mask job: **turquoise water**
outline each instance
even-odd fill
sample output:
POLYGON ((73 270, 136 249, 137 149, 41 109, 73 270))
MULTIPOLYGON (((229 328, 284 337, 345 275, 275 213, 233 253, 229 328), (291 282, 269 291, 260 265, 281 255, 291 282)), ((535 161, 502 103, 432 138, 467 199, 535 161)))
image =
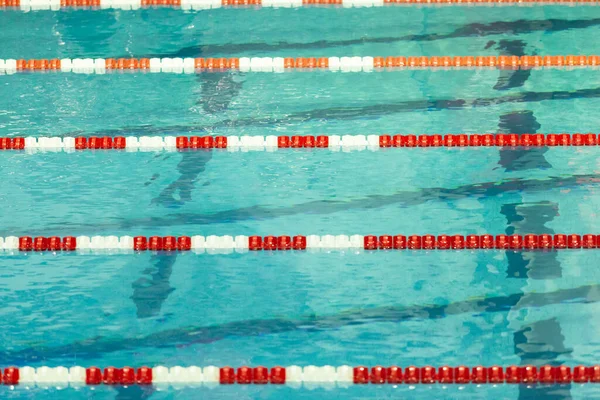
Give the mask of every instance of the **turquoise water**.
MULTIPOLYGON (((599 251, 503 252, 252 253, 240 255, 150 254, 109 256, 66 254, 0 255, 0 365, 98 365, 319 365, 594 364, 598 360, 599 251)), ((600 176, 596 148, 559 148, 524 151, 492 148, 442 149, 391 149, 377 152, 281 151, 273 153, 144 153, 98 152, 33 154, 0 152, 1 190, 0 235, 158 235, 341 234, 600 233, 598 218, 600 176)), ((315 72, 181 75, 116 73, 107 75, 27 74, 0 76, 0 136, 25 136, 222 134, 226 135, 532 132, 599 132, 600 80, 597 69, 502 72, 485 70, 348 73, 315 72)), ((218 10, 194 13, 171 10, 0 13, 0 58, 270 56, 561 54, 600 54, 600 7, 542 7, 477 7, 263 10, 218 10)), ((529 389, 515 386, 454 388, 362 387, 336 390, 241 387, 156 391, 150 388, 105 388, 57 391, 0 388, 2 398, 172 399, 177 398, 491 398, 600 398, 594 385, 565 387, 529 389)))

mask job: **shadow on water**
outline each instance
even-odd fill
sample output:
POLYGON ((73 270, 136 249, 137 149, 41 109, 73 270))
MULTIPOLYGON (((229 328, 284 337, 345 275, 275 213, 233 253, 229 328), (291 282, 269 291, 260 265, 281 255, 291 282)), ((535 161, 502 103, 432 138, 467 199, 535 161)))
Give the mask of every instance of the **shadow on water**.
MULTIPOLYGON (((365 106, 333 107, 303 111, 276 118, 272 117, 255 118, 225 119, 212 124, 198 125, 173 125, 160 127, 151 125, 125 127, 117 129, 110 129, 90 132, 89 135, 106 136, 132 135, 173 134, 211 132, 219 128, 270 127, 303 123, 315 120, 346 120, 363 119, 369 117, 380 117, 402 113, 450 110, 460 110, 493 106, 505 104, 522 104, 545 101, 565 101, 577 99, 594 98, 600 97, 600 87, 567 91, 523 92, 497 97, 466 99, 433 99, 404 101, 393 103, 383 103, 365 106)), ((59 135, 63 136, 71 136, 86 133, 80 130, 59 135)))
MULTIPOLYGON (((560 357, 569 356, 572 350, 565 347, 564 342, 564 338, 559 321, 553 318, 551 319, 536 321, 515 332, 514 336, 515 352, 521 359, 521 364, 526 365, 561 365, 560 357)), ((571 385, 558 385, 554 386, 538 385, 532 390, 520 385, 519 396, 519 400, 542 399, 562 400, 571 398, 571 385)))
MULTIPOLYGON (((250 336, 274 334, 296 330, 317 331, 339 328, 345 326, 384 322, 401 322, 418 319, 437 319, 464 313, 475 315, 498 312, 503 313, 529 307, 539 307, 566 302, 587 303, 600 301, 600 285, 587 285, 569 289, 564 289, 546 293, 516 293, 511 295, 468 300, 442 305, 391 306, 349 311, 333 315, 315 316, 297 320, 287 319, 247 320, 211 326, 193 326, 161 331, 143 337, 127 338, 94 338, 64 346, 54 347, 35 346, 19 350, 0 353, 0 358, 5 361, 15 362, 21 360, 25 362, 75 355, 81 358, 93 358, 113 351, 136 351, 145 347, 168 347, 212 342, 238 336, 250 336)), ((129 226, 154 225, 163 226, 167 223, 207 223, 256 218, 267 218, 298 213, 315 214, 336 212, 353 208, 373 208, 393 204, 410 205, 430 201, 442 201, 470 196, 483 197, 497 196, 508 191, 532 192, 582 184, 598 184, 598 177, 594 175, 554 177, 542 180, 530 180, 512 179, 497 183, 472 184, 450 189, 442 188, 432 188, 411 192, 400 192, 386 196, 374 196, 348 201, 319 201, 284 209, 269 210, 259 206, 209 215, 188 214, 172 217, 168 220, 159 219, 141 220, 125 222, 129 226)), ((527 343, 555 343, 553 350, 545 354, 544 363, 548 358, 548 354, 564 353, 556 342, 557 335, 544 336, 546 332, 557 332, 557 329, 540 330, 533 326, 515 333, 515 346, 524 362, 542 362, 538 352, 527 352, 527 343)), ((528 212, 520 205, 515 205, 512 210, 509 205, 503 210, 507 215, 511 214, 509 225, 520 223, 535 224, 536 217, 521 215, 528 212)), ((501 118, 501 121, 521 121, 518 125, 529 125, 535 131, 532 116, 524 112, 523 116, 501 118)), ((523 275, 530 274, 535 265, 513 263, 512 270, 520 270, 523 275)), ((527 252, 529 259, 541 259, 549 256, 542 252, 527 252)), ((539 221, 544 225, 548 217, 539 221)), ((544 210, 548 205, 540 205, 544 210)))
MULTIPOLYGON (((132 283, 133 293, 131 298, 136 306, 138 318, 146 318, 158 315, 164 302, 175 289, 170 285, 170 278, 177 259, 177 253, 153 255, 150 260, 152 266, 144 271, 145 276, 141 277, 132 283)), ((192 200, 192 194, 199 175, 205 171, 206 165, 212 158, 212 152, 207 151, 181 152, 181 160, 177 166, 180 176, 160 192, 158 196, 152 200, 152 204, 170 208, 179 208, 192 200)), ((237 96, 241 88, 241 82, 237 82, 233 72, 226 74, 202 74, 197 78, 201 84, 201 98, 198 102, 206 113, 213 114, 223 113, 228 109, 229 105, 237 96)), ((150 182, 156 180, 157 176, 153 176, 150 182)))
POLYGON ((56 358, 64 358, 75 357, 79 360, 83 359, 98 358, 108 353, 119 351, 139 351, 143 348, 170 348, 174 346, 184 346, 200 343, 210 343, 229 338, 269 335, 295 331, 319 332, 351 326, 388 322, 395 323, 418 320, 434 320, 456 315, 473 315, 477 317, 487 313, 506 313, 520 309, 544 307, 568 302, 574 304, 586 304, 600 302, 600 284, 593 284, 566 289, 561 289, 549 292, 521 293, 492 297, 476 298, 445 304, 439 304, 404 306, 388 306, 351 310, 331 315, 311 315, 304 318, 294 319, 280 318, 236 321, 217 325, 195 325, 159 331, 145 336, 127 337, 95 337, 65 345, 53 347, 38 345, 15 350, 0 351, 0 362, 4 364, 11 363, 24 365, 29 362, 46 361, 56 358))
MULTIPOLYGON (((499 72, 499 78, 497 83, 494 87, 495 90, 506 90, 517 87, 522 87, 529 78, 532 70, 514 70, 501 69, 499 72)), ((518 40, 500 40, 496 48, 501 55, 510 55, 521 56, 525 55, 525 42, 518 40)), ((494 41, 490 41, 485 48, 487 48, 495 43, 494 41)))
POLYGON ((201 105, 204 112, 213 115, 217 115, 226 112, 231 104, 237 97, 242 87, 242 73, 228 72, 226 73, 203 73, 198 75, 198 79, 202 82, 201 91, 201 97, 197 104, 201 105))
POLYGON ((284 50, 313 50, 347 46, 353 46, 367 44, 384 44, 407 41, 416 42, 427 42, 457 38, 474 37, 481 37, 494 35, 527 34, 535 32, 558 32, 575 29, 584 29, 600 25, 600 18, 593 19, 577 19, 573 20, 557 19, 535 20, 499 21, 486 24, 476 23, 464 25, 449 33, 437 34, 439 33, 414 35, 379 37, 363 37, 358 39, 342 40, 322 40, 304 43, 281 41, 274 43, 249 43, 209 44, 185 47, 176 52, 166 53, 148 54, 144 56, 149 58, 156 57, 162 58, 167 57, 194 57, 235 54, 243 53, 280 52, 284 50))
MULTIPOLYGON (((600 285, 589 285, 547 293, 518 293, 507 296, 462 301, 441 306, 381 307, 301 320, 287 320, 281 319, 245 321, 206 327, 199 326, 163 331, 140 338, 97 338, 61 347, 33 347, 18 351, 0 353, 4 361, 14 362, 19 359, 31 361, 73 355, 86 359, 114 351, 211 342, 233 336, 272 334, 294 330, 314 331, 339 328, 343 326, 388 321, 397 323, 413 319, 435 319, 462 313, 506 312, 532 306, 536 307, 568 301, 587 303, 600 301, 600 285)), ((594 175, 551 179, 543 181, 511 180, 496 184, 469 185, 453 189, 432 188, 386 196, 375 196, 348 202, 313 202, 283 210, 268 210, 257 207, 209 215, 191 215, 191 223, 206 223, 253 218, 267 218, 298 213, 325 213, 346 210, 348 205, 358 208, 380 207, 394 202, 404 205, 469 196, 491 196, 508 191, 522 192, 551 189, 556 185, 574 185, 584 183, 598 183, 594 175)), ((500 22, 466 25, 448 34, 433 34, 304 43, 256 43, 194 46, 160 57, 188 57, 249 51, 277 51, 289 49, 315 49, 371 43, 390 43, 400 41, 431 41, 465 37, 508 34, 524 34, 538 31, 553 32, 592 27, 600 24, 600 19, 578 20, 550 20, 500 22)), ((388 115, 403 112, 460 109, 501 104, 599 97, 600 88, 572 91, 544 92, 528 92, 496 98, 480 99, 446 99, 404 102, 362 107, 342 107, 308 111, 289 115, 284 122, 303 122, 315 119, 349 119, 388 115)), ((555 318, 531 323, 514 334, 515 352, 525 364, 556 364, 558 357, 568 354, 559 322, 555 318)), ((132 284, 138 319, 158 315, 164 301, 173 290, 169 281, 177 255, 156 255, 151 258, 152 268, 145 271, 151 278, 141 278, 132 284)), ((209 152, 183 153, 178 168, 180 177, 165 188, 152 203, 171 208, 178 207, 190 201, 196 179, 212 156, 209 152)), ((504 204, 501 213, 507 217, 507 233, 553 233, 544 225, 557 215, 557 205, 552 202, 504 204)), ((507 252, 509 278, 528 279, 545 279, 561 276, 561 267, 554 252, 507 252)), ((215 115, 224 112, 242 86, 229 74, 205 74, 200 77, 202 83, 200 104, 204 112, 215 115)), ((285 120, 275 118, 227 120, 211 126, 134 127, 100 132, 104 135, 130 133, 200 131, 223 126, 233 127, 275 125, 285 120)), ((551 167, 544 156, 546 148, 527 150, 500 149, 500 165, 508 171, 551 167)), ((501 115, 499 132, 534 133, 540 126, 530 110, 501 115)), ((523 86, 531 71, 514 71, 501 71, 495 89, 501 91, 523 86)), ((119 389, 116 399, 143 399, 153 394, 151 389, 132 387, 119 389)), ((497 48, 501 54, 523 55, 525 44, 518 40, 500 40, 497 48)), ((188 216, 178 216, 170 220, 154 219, 125 222, 129 226, 164 226, 165 222, 180 223, 188 216)), ((542 398, 570 398, 569 388, 547 388, 542 398)), ((539 398, 540 391, 520 390, 520 399, 539 398)))
MULTIPOLYGON (((506 235, 519 234, 526 234, 534 232, 537 234, 554 234, 553 230, 545 226, 546 223, 552 221, 558 214, 558 204, 547 201, 542 202, 511 204, 506 204, 502 206, 501 213, 506 217, 508 224, 506 231, 506 235)), ((508 253, 507 278, 532 279, 547 279, 560 278, 562 275, 562 269, 557 259, 557 251, 551 251, 542 253, 508 253)))
MULTIPOLYGON (((566 302, 587 303, 600 301, 600 285, 588 285, 570 289, 564 289, 546 293, 516 293, 511 295, 461 301, 443 305, 390 306, 344 312, 335 315, 313 316, 302 319, 273 319, 237 321, 220 325, 204 326, 193 326, 161 331, 143 337, 127 338, 96 338, 58 347, 31 347, 16 351, 0 353, 0 359, 25 362, 76 355, 80 358, 92 358, 114 351, 136 351, 145 347, 158 347, 185 346, 197 343, 209 343, 232 337, 275 334, 297 330, 318 331, 340 328, 346 326, 385 322, 400 323, 417 319, 437 319, 460 314, 478 315, 498 312, 503 314, 528 307, 539 307, 566 302)), ((348 201, 318 201, 283 209, 268 210, 259 206, 209 215, 188 214, 159 219, 128 221, 127 226, 153 225, 163 226, 167 223, 206 223, 273 217, 298 213, 309 214, 330 213, 355 208, 374 208, 392 204, 410 205, 430 201, 442 201, 470 196, 481 197, 497 196, 508 191, 518 191, 522 193, 553 189, 562 186, 599 183, 596 175, 582 175, 562 178, 554 177, 542 180, 512 179, 497 183, 472 184, 450 189, 442 188, 432 188, 411 192, 400 192, 386 196, 374 196, 348 201)), ((539 363, 554 359, 553 355, 566 353, 558 334, 560 327, 549 322, 537 322, 515 333, 515 348, 524 363, 539 363), (537 347, 552 348, 541 355, 539 351, 530 351, 529 343, 537 347)), ((507 206, 503 209, 510 227, 541 228, 548 220, 549 204, 507 206)), ((553 253, 535 252, 518 253, 521 259, 509 253, 509 271, 519 271, 518 275, 525 277, 531 274, 538 264, 531 261, 554 257, 553 253), (527 254, 528 262, 523 259, 527 254)), ((500 129, 521 129, 533 133, 539 126, 530 111, 500 117, 500 129)), ((513 160, 513 164, 505 162, 502 167, 519 169, 516 163, 522 156, 504 159, 513 160)))
MULTIPOLYGON (((326 215, 350 210, 373 209, 394 205, 401 207, 408 207, 431 202, 444 202, 467 198, 481 199, 499 196, 508 193, 538 193, 554 190, 558 188, 595 187, 600 186, 600 174, 582 174, 562 177, 549 177, 541 179, 528 179, 514 178, 496 182, 486 182, 464 185, 453 188, 427 188, 411 191, 400 191, 387 195, 373 195, 347 200, 316 200, 288 207, 272 208, 259 205, 212 213, 184 213, 170 214, 157 217, 129 219, 107 224, 92 223, 88 224, 70 223, 50 225, 45 229, 36 230, 36 234, 76 235, 121 230, 131 230, 136 228, 204 225, 230 223, 252 220, 265 220, 298 214, 313 215, 326 215)), ((23 230, 22 226, 4 228, 0 233, 16 235, 24 235, 32 232, 23 230)))
MULTIPOLYGON (((571 354, 571 350, 565 348, 560 322, 554 318, 530 323, 514 333, 514 351, 524 365, 560 364, 559 357, 571 354)), ((557 203, 547 201, 530 203, 524 202, 502 205, 501 212, 506 218, 507 222, 506 234, 550 234, 554 232, 545 225, 559 215, 557 203)), ((556 250, 548 252, 507 252, 507 278, 524 280, 531 279, 554 279, 562 276, 562 267, 558 259, 556 250)), ((514 149, 501 148, 499 164, 507 171, 521 171, 533 169, 547 169, 552 167, 545 157, 547 147, 526 149, 522 148, 514 149)), ((513 133, 517 134, 536 133, 540 127, 532 111, 524 110, 501 115, 498 126, 500 133, 513 133)), ((570 385, 552 386, 538 386, 531 388, 521 385, 519 389, 519 400, 542 399, 571 399, 570 385)), ((493 88, 497 90, 507 90, 524 85, 530 75, 530 71, 501 71, 498 82, 493 88)), ((525 43, 518 40, 500 41, 498 48, 501 54, 524 56, 525 43)), ((530 294, 523 291, 517 303, 526 302, 530 294)))
POLYGON ((177 169, 180 174, 179 178, 167 186, 157 197, 152 200, 152 204, 156 204, 168 208, 177 208, 192 200, 192 193, 199 174, 205 171, 206 165, 212 158, 212 152, 208 151, 193 151, 191 152, 185 152, 181 153, 182 158, 177 167, 177 169))
POLYGON ((514 336, 515 354, 519 355, 525 361, 524 364, 531 364, 530 360, 534 360, 535 365, 553 364, 557 365, 556 359, 561 356, 570 355, 573 351, 564 347, 564 337, 560 328, 560 325, 556 319, 552 318, 550 319, 537 321, 516 332, 514 336))
MULTIPOLYGON (((179 207, 192 200, 192 192, 199 174, 205 171, 206 165, 212 158, 212 152, 208 151, 181 152, 182 159, 177 167, 180 177, 164 189, 157 198, 153 199, 152 203, 171 208, 179 207)), ((241 90, 242 85, 240 74, 231 72, 222 74, 202 74, 197 77, 201 84, 200 97, 197 103, 202 106, 202 110, 207 114, 218 115, 226 112, 241 90)))
MULTIPOLYGON (((175 289, 170 285, 170 278, 177 259, 177 253, 153 255, 150 260, 151 267, 144 271, 147 276, 141 277, 132 283, 133 293, 131 298, 137 308, 137 318, 147 318, 159 315, 164 302, 175 289)), ((206 170, 206 165, 212 158, 212 152, 196 151, 180 153, 182 158, 177 167, 180 176, 163 190, 156 198, 152 200, 152 204, 158 205, 169 208, 181 207, 192 200, 192 194, 199 175, 206 170)), ((241 89, 242 83, 236 80, 234 72, 225 74, 200 74, 197 79, 201 82, 201 97, 198 102, 206 114, 220 114, 226 111, 241 89)), ((135 387, 118 388, 117 400, 134 399, 145 399, 152 395, 153 390, 135 387)), ((159 176, 153 176, 149 183, 155 180, 159 176)))
POLYGON ((172 254, 160 254, 152 256, 150 262, 152 267, 143 272, 146 274, 150 274, 150 278, 142 277, 137 280, 132 284, 133 292, 131 298, 136 306, 138 318, 145 318, 155 316, 159 314, 163 303, 174 289, 170 285, 169 279, 172 273, 174 264, 177 258, 176 252, 172 254))
MULTIPOLYGON (((500 159, 499 164, 507 171, 520 171, 532 169, 548 169, 552 167, 545 158, 544 154, 548 151, 548 147, 542 147, 522 148, 512 149, 500 148, 500 159)), ((500 117, 499 129, 500 133, 514 133, 519 135, 527 133, 536 133, 540 126, 533 114, 532 111, 527 110, 505 114, 500 117)))
MULTIPOLYGON (((514 333, 515 354, 519 356, 523 365, 531 365, 560 364, 559 357, 569 355, 572 351, 565 348, 560 322, 555 318, 537 321, 527 325, 514 333)), ((545 227, 546 223, 552 221, 558 214, 558 204, 550 202, 511 204, 502 206, 502 213, 506 216, 508 224, 506 234, 525 234, 533 232, 540 234, 544 233, 553 234, 552 229, 545 227)), ((562 267, 558 259, 556 250, 547 252, 529 252, 519 253, 509 252, 507 256, 508 262, 507 277, 524 280, 529 279, 554 279, 562 276, 562 267)), ((519 392, 519 399, 547 398, 552 399, 570 399, 570 385, 564 385, 557 387, 539 386, 532 390, 520 385, 519 392)), ((530 293, 521 293, 522 298, 519 302, 526 300, 530 293)))

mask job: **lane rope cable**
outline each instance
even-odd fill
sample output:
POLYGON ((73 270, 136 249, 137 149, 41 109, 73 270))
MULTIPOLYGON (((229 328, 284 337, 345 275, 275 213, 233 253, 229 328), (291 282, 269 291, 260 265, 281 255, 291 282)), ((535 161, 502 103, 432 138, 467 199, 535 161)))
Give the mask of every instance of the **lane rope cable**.
POLYGON ((598 68, 600 61, 600 55, 552 55, 540 56, 536 55, 514 56, 502 55, 492 56, 401 56, 375 57, 371 56, 359 57, 256 57, 222 58, 136 58, 32 59, 0 59, 0 74, 11 74, 29 72, 57 72, 85 74, 102 74, 119 71, 161 73, 190 74, 205 72, 220 72, 237 69, 241 72, 271 72, 280 73, 288 71, 325 71, 358 72, 391 71, 406 69, 434 69, 432 70, 490 68, 503 69, 576 68, 598 68))

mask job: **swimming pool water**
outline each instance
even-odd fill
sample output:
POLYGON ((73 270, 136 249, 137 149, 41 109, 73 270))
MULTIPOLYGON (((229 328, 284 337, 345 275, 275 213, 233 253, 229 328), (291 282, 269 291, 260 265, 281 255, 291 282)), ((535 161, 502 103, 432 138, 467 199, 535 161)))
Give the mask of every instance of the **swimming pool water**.
MULTIPOLYGON (((226 255, 166 254, 98 255, 60 254, 0 255, 0 365, 319 365, 596 364, 600 347, 598 251, 554 252, 422 252, 239 254, 226 255)), ((324 152, 320 151, 151 153, 102 152, 62 153, 0 153, 1 189, 0 235, 168 235, 368 234, 599 233, 600 178, 596 147, 520 150, 485 148, 396 149, 376 152, 324 152)), ((227 135, 533 132, 599 132, 600 80, 597 70, 543 70, 527 72, 414 70, 379 73, 224 73, 184 75, 114 73, 105 75, 45 74, 0 75, 0 131, 2 136, 147 135, 212 134, 227 135)), ((371 9, 217 10, 187 13, 180 10, 17 12, 0 12, 0 58, 281 56, 563 54, 600 54, 600 7, 537 6, 533 7, 406 7, 371 9)), ((599 398, 599 390, 591 385, 547 388, 473 387, 356 387, 332 390, 242 386, 194 389, 115 388, 49 390, 0 388, 2 398, 172 399, 177 398, 521 398, 599 398)))

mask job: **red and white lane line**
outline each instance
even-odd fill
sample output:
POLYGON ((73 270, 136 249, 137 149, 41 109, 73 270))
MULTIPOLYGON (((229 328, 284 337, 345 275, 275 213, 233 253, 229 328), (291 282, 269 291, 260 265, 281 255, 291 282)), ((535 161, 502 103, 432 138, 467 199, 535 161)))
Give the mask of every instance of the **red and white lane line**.
POLYGON ((600 64, 600 55, 504 56, 409 56, 323 57, 252 57, 230 58, 115 58, 57 59, 0 59, 0 74, 10 74, 28 72, 70 72, 84 74, 104 74, 108 72, 131 71, 158 73, 194 74, 200 72, 220 72, 228 70, 238 70, 242 72, 271 72, 280 73, 293 70, 308 71, 317 71, 366 72, 405 69, 466 69, 489 68, 513 69, 566 68, 597 68, 600 64))
POLYGON ((344 7, 377 7, 393 5, 526 5, 559 4, 596 4, 598 0, 459 0, 0 0, 0 9, 19 9, 23 11, 38 10, 51 10, 56 11, 75 8, 80 9, 111 9, 136 10, 140 8, 158 7, 177 8, 185 10, 198 10, 224 7, 229 8, 248 8, 277 7, 293 8, 317 6, 344 7))
POLYGON ((70 252, 74 251, 87 252, 133 252, 156 251, 180 252, 191 251, 198 253, 208 252, 216 254, 253 251, 328 250, 348 251, 405 250, 484 250, 488 249, 522 251, 529 250, 600 249, 600 235, 592 234, 568 234, 486 235, 443 235, 353 235, 263 236, 215 236, 142 236, 96 236, 36 237, 24 236, 20 237, 12 236, 0 238, 0 249, 13 254, 28 252, 70 252))
POLYGON ((459 366, 455 367, 445 366, 438 367, 430 366, 421 367, 377 366, 373 367, 344 365, 336 367, 332 366, 295 366, 266 368, 262 366, 254 367, 243 366, 238 368, 209 366, 203 367, 193 366, 187 367, 175 366, 170 368, 163 366, 134 368, 130 367, 117 368, 109 367, 102 369, 94 367, 85 368, 80 366, 51 368, 47 367, 7 367, 2 373, 2 381, 4 385, 29 387, 114 385, 170 385, 209 386, 239 384, 267 384, 299 386, 335 386, 346 387, 351 385, 378 384, 408 385, 453 384, 465 385, 470 384, 543 384, 600 383, 600 365, 588 366, 531 366, 459 366))
POLYGON ((361 151, 365 150, 376 151, 385 148, 472 147, 536 147, 577 146, 596 146, 600 143, 596 133, 551 134, 451 134, 417 135, 411 134, 399 135, 339 135, 247 136, 199 136, 85 137, 26 137, 0 138, 0 150, 24 150, 30 153, 60 151, 70 152, 86 150, 123 150, 133 152, 147 152, 225 149, 229 151, 274 151, 280 149, 328 149, 332 151, 361 151))

